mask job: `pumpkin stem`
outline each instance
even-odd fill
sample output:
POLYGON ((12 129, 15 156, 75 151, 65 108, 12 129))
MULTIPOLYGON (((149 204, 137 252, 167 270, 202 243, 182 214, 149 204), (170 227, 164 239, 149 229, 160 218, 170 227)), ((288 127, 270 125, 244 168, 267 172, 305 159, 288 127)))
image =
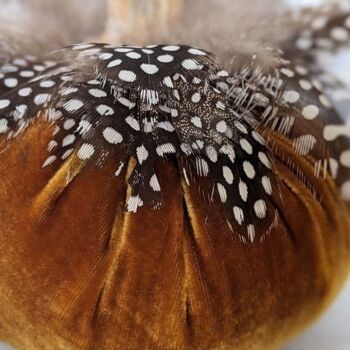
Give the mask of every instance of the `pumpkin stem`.
POLYGON ((156 30, 166 32, 173 23, 178 20, 182 12, 183 0, 108 0, 107 15, 107 21, 105 33, 103 38, 106 42, 123 44, 127 41, 133 40, 133 44, 139 44, 143 44, 144 35, 156 30), (139 41, 135 43, 134 40, 139 41))

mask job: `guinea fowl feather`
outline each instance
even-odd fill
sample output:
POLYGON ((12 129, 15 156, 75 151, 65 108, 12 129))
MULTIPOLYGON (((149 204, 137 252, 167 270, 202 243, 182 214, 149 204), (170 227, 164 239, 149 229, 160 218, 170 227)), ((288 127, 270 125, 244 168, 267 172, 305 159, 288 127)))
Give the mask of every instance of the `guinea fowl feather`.
MULTIPOLYGON (((313 157, 316 177, 331 173, 342 187, 347 186, 350 174, 347 164, 343 164, 344 150, 350 147, 348 139, 331 143, 324 131, 343 123, 318 84, 310 78, 318 72, 311 66, 319 49, 318 44, 323 35, 330 33, 327 44, 337 47, 346 43, 349 36, 348 13, 324 12, 324 26, 315 26, 316 16, 309 29, 296 30, 296 21, 289 20, 285 9, 271 4, 254 1, 229 3, 224 0, 213 2, 204 1, 189 1, 187 10, 162 33, 156 31, 157 19, 153 18, 144 34, 135 36, 127 32, 123 42, 131 40, 144 47, 83 44, 72 46, 46 57, 18 57, 2 67, 1 131, 10 139, 16 137, 34 121, 39 112, 43 112, 58 129, 49 144, 56 146, 42 162, 45 167, 57 162, 63 162, 72 155, 91 164, 101 164, 122 145, 126 147, 124 155, 116 166, 116 171, 125 165, 130 157, 134 157, 138 164, 129 180, 132 190, 127 206, 130 212, 145 204, 158 209, 163 203, 154 165, 158 159, 175 157, 189 185, 200 186, 198 178, 209 177, 214 180, 215 191, 226 210, 227 220, 242 225, 244 215, 245 228, 243 238, 254 242, 258 224, 262 238, 276 222, 276 214, 262 179, 271 182, 276 192, 279 180, 273 173, 273 158, 283 156, 269 141, 269 132, 275 132, 291 141, 295 153, 302 157, 313 157), (190 43, 196 47, 181 45, 146 45, 151 42, 190 43), (75 126, 71 129, 64 126, 73 118, 75 126), (211 50, 215 56, 195 46, 211 50), (23 65, 30 68, 21 71, 23 65)), ((48 41, 56 25, 61 28, 78 2, 69 2, 58 5, 39 1, 30 4, 34 13, 40 5, 44 10, 45 23, 51 21, 50 13, 58 13, 56 20, 48 27, 46 39, 33 35, 39 43, 48 41)), ((52 46, 83 37, 85 28, 74 22, 55 40, 49 41, 52 46)), ((314 193, 312 182, 305 180, 302 169, 296 169, 293 161, 287 161, 287 164, 314 193)), ((29 25, 38 23, 29 17, 29 25)), ((140 33, 134 26, 132 32, 140 33)))

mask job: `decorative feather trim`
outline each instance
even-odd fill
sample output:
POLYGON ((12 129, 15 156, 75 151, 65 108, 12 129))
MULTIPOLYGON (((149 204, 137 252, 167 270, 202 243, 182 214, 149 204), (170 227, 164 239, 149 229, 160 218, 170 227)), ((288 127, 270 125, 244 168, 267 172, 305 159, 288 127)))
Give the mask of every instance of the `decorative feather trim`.
MULTIPOLYGON (((138 47, 87 43, 71 46, 46 58, 15 54, 3 48, 4 56, 9 56, 10 62, 4 62, 0 69, 0 131, 7 145, 12 138, 19 136, 35 119, 44 114, 54 126, 54 135, 48 146, 48 154, 43 155, 43 167, 64 163, 70 157, 89 166, 104 166, 105 160, 121 151, 122 155, 114 170, 117 177, 131 156, 138 162, 129 179, 131 191, 126 210, 134 212, 141 206, 160 207, 163 203, 161 190, 155 169, 155 162, 166 160, 176 163, 186 186, 195 186, 208 204, 221 202, 227 223, 246 242, 264 239, 279 219, 270 195, 279 193, 279 178, 274 166, 274 157, 283 158, 285 163, 318 198, 311 179, 304 176, 303 170, 296 167, 292 159, 284 159, 285 153, 274 144, 275 137, 280 138, 292 148, 295 156, 313 164, 315 177, 333 177, 342 191, 345 199, 350 199, 350 151, 349 134, 340 117, 318 83, 311 78, 319 73, 315 67, 318 38, 325 36, 334 47, 346 44, 350 38, 349 12, 326 18, 324 28, 312 27, 307 31, 311 42, 308 50, 299 43, 305 32, 294 31, 289 37, 284 34, 268 41, 260 48, 257 44, 263 37, 251 34, 246 46, 234 43, 243 41, 236 32, 224 32, 229 19, 220 21, 216 14, 224 12, 226 1, 219 1, 212 18, 222 36, 217 40, 219 59, 206 51, 192 46, 166 44, 138 47), (202 191, 202 181, 209 181, 212 192, 202 191), (226 71, 221 65, 225 56, 231 57, 226 71), (280 41, 280 50, 268 47, 280 41)), ((215 29, 197 27, 186 39, 210 44, 209 33, 215 39, 215 29)), ((207 23, 196 4, 191 8, 199 15, 198 24, 207 23)), ((182 28, 175 37, 179 39, 184 33, 182 28)), ((228 11, 227 16, 233 20, 233 13, 228 11)))

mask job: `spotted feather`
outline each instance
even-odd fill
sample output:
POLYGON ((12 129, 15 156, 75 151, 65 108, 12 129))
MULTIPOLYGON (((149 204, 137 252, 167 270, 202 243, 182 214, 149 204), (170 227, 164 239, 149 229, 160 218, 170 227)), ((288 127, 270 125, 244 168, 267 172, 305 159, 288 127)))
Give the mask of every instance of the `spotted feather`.
MULTIPOLYGON (((129 46, 115 47, 104 44, 80 44, 62 50, 42 72, 1 92, 0 105, 1 132, 9 139, 15 137, 43 112, 55 127, 53 136, 48 145, 48 154, 43 157, 43 167, 62 164, 66 159, 73 157, 89 166, 103 166, 105 161, 117 153, 121 155, 115 167, 115 177, 119 175, 131 157, 137 163, 128 180, 131 189, 126 209, 135 213, 142 205, 157 208, 163 205, 162 191, 155 168, 156 162, 170 160, 177 164, 185 185, 195 190, 207 203, 223 207, 225 221, 246 243, 263 239, 278 222, 278 214, 271 197, 278 194, 279 180, 274 170, 274 154, 278 153, 269 142, 269 132, 278 132, 291 142, 298 157, 312 157, 315 161, 315 169, 321 161, 319 172, 330 172, 327 161, 334 157, 333 148, 320 138, 325 126, 337 122, 330 104, 314 84, 307 79, 307 73, 277 53, 279 65, 271 74, 255 71, 248 66, 237 72, 227 72, 216 63, 212 55, 200 49, 177 45, 163 45, 139 48, 129 46), (19 108, 26 111, 20 116, 16 112, 19 108)), ((13 72, 11 78, 17 79, 19 72, 13 72)))

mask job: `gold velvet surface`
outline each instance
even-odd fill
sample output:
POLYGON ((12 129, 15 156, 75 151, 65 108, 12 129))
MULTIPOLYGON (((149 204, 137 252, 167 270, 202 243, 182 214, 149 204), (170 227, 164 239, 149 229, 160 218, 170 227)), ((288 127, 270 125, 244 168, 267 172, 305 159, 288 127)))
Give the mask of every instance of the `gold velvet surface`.
POLYGON ((157 164, 157 173, 163 190, 165 205, 159 210, 141 209, 135 214, 124 212, 125 200, 128 189, 125 180, 133 166, 132 160, 122 177, 114 177, 116 160, 112 159, 103 168, 86 168, 82 162, 68 160, 61 168, 49 167, 41 170, 52 128, 43 121, 39 121, 11 143, 4 143, 0 155, 0 338, 21 350, 72 349, 235 349, 239 350, 276 349, 314 320, 330 303, 345 280, 349 265, 349 212, 340 198, 331 179, 314 179, 312 163, 297 158, 286 143, 275 140, 287 155, 302 168, 323 195, 323 201, 317 200, 295 175, 278 159, 276 165, 282 181, 281 196, 275 195, 273 199, 280 215, 279 223, 263 243, 243 244, 220 218, 220 210, 205 205, 199 196, 183 184, 174 165, 165 161, 157 164))

